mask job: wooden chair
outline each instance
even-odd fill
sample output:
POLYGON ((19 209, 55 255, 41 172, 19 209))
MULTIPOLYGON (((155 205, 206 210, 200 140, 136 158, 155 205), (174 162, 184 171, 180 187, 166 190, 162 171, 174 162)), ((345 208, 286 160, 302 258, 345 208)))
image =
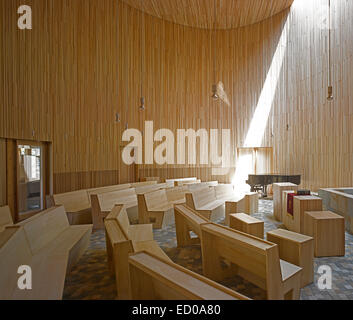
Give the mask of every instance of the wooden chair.
POLYGON ((31 300, 62 299, 63 292, 66 274, 79 259, 88 246, 92 228, 92 225, 70 226, 63 206, 48 209, 14 226, 7 227, 0 235, 0 299, 27 299, 31 300), (32 273, 32 290, 22 290, 18 289, 17 283, 19 276, 18 267, 22 265, 27 265, 31 267, 32 273))
POLYGON ((167 261, 147 252, 140 252, 129 256, 129 261, 130 279, 131 293, 130 298, 133 300, 249 300, 248 298, 234 291, 178 265, 170 261, 167 261))
POLYGON ((109 269, 115 274, 118 297, 120 299, 129 299, 130 295, 129 270, 128 259, 129 254, 142 251, 146 251, 158 256, 167 261, 171 260, 169 258, 153 239, 152 225, 130 225, 124 205, 116 205, 104 221, 106 232, 106 243, 109 269))
POLYGON ((92 223, 91 206, 89 198, 86 190, 79 190, 75 191, 66 193, 56 194, 53 195, 54 205, 57 206, 63 205, 67 214, 70 225, 90 224, 92 223))
POLYGON ((227 277, 233 272, 267 291, 267 299, 299 299, 300 296, 301 268, 280 259, 277 245, 247 234, 225 227, 213 223, 201 225, 202 238, 201 236, 202 245, 203 271, 205 276, 215 281, 220 281, 227 277), (228 269, 223 268, 221 262, 223 259, 231 263, 228 269))
POLYGON ((187 246, 200 243, 201 231, 201 225, 206 223, 210 223, 210 221, 202 215, 196 211, 190 208, 185 205, 175 205, 174 209, 176 230, 177 243, 178 247, 187 246), (193 232, 199 237, 195 238, 191 238, 190 232, 193 232))
POLYGON ((91 194, 92 213, 93 229, 95 230, 100 229, 104 229, 104 218, 111 212, 115 205, 120 204, 124 204, 129 216, 132 221, 138 219, 138 210, 137 197, 134 188, 128 188, 123 190, 98 194, 91 194))
POLYGON ((223 217, 224 217, 224 201, 216 199, 215 191, 213 187, 205 189, 197 190, 190 193, 186 193, 186 204, 191 208, 195 210, 201 214, 208 219, 214 221, 223 217))
POLYGON ((165 190, 158 190, 138 195, 138 203, 139 219, 139 223, 152 223, 154 229, 160 229, 174 223, 174 213, 173 204, 168 202, 165 190))
POLYGON ((4 231, 4 229, 8 226, 14 225, 13 224, 13 218, 9 207, 7 206, 2 206, 4 207, 0 207, 0 232, 4 231))

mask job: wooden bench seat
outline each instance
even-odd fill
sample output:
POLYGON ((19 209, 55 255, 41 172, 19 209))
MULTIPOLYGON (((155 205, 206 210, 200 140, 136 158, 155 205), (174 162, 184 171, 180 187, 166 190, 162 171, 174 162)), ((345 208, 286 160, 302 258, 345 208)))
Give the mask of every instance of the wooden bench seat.
POLYGON ((206 189, 201 189, 190 193, 186 193, 186 204, 191 208, 197 211, 208 219, 214 221, 224 217, 224 201, 216 199, 215 191, 213 187, 210 187, 206 189))
POLYGON ((174 211, 173 204, 168 201, 165 189, 160 189, 162 190, 158 190, 138 195, 139 223, 152 223, 154 229, 160 229, 174 223, 174 211))
POLYGON ((178 265, 172 262, 164 260, 147 252, 140 252, 130 256, 129 261, 131 294, 129 299, 136 300, 248 300, 248 298, 234 291, 178 265))
POLYGON ((4 207, 0 207, 0 232, 4 231, 4 229, 8 226, 14 225, 13 224, 13 220, 11 212, 9 207, 7 206, 2 206, 4 207))
POLYGON ((90 200, 88 194, 86 190, 79 190, 75 191, 66 193, 56 194, 53 195, 53 201, 55 206, 63 205, 67 214, 70 225, 88 224, 92 224, 91 207, 90 200))
POLYGON ((253 283, 262 289, 266 290, 268 299, 299 299, 300 295, 301 273, 303 269, 287 262, 280 260, 278 246, 275 244, 247 234, 225 227, 219 225, 213 224, 205 224, 201 226, 202 238, 201 236, 202 245, 203 271, 205 276, 216 281, 222 281, 225 277, 229 277, 232 273, 240 276, 253 283), (221 265, 223 260, 230 262, 230 267, 226 268, 221 265))
POLYGON ((109 269, 115 274, 118 297, 120 299, 128 299, 130 295, 129 270, 128 259, 129 254, 144 251, 150 252, 160 257, 165 260, 170 260, 169 258, 153 239, 152 224, 140 225, 130 225, 124 205, 116 205, 104 221, 106 236, 108 263, 109 269))
POLYGON ((111 212, 115 205, 120 204, 124 204, 131 221, 138 220, 138 206, 136 193, 134 188, 130 188, 118 191, 117 191, 91 195, 92 213, 93 228, 96 230, 99 229, 104 229, 104 225, 103 221, 106 216, 111 212))
POLYGON ((175 205, 174 209, 176 230, 177 245, 180 247, 187 246, 200 243, 201 231, 201 225, 211 222, 201 214, 185 205, 175 205), (197 236, 197 238, 192 238, 190 232, 194 232, 197 236))
POLYGON ((88 246, 92 228, 91 225, 70 226, 63 206, 50 208, 14 226, 8 227, 0 235, 0 299, 62 299, 63 292, 66 274, 79 259, 88 246), (20 265, 29 265, 32 270, 32 290, 19 290, 17 286, 17 281, 19 277, 17 270, 20 265))

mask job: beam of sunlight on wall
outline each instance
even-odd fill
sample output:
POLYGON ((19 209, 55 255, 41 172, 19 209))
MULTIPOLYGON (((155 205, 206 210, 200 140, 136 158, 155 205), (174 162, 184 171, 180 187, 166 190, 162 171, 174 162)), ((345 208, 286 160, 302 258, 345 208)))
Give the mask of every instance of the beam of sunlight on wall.
MULTIPOLYGON (((282 30, 282 33, 275 52, 260 95, 254 114, 249 127, 243 147, 247 147, 251 148, 260 147, 264 136, 276 91, 284 59, 287 46, 289 23, 289 14, 282 30)), ((254 159, 249 159, 249 156, 240 154, 237 159, 236 170, 235 174, 232 180, 232 184, 236 186, 238 191, 248 191, 249 187, 245 181, 247 180, 248 174, 251 174, 252 170, 248 163, 253 163, 254 159)))

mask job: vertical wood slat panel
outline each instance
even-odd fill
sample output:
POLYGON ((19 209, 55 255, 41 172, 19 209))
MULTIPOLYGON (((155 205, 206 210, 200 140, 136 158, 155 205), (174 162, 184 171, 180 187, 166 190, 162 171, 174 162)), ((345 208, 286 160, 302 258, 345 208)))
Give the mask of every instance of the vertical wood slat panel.
MULTIPOLYGON (((175 132, 176 128, 232 128, 232 164, 236 164, 236 148, 242 147, 269 69, 273 59, 288 12, 284 12, 260 23, 233 30, 217 31, 217 79, 221 79, 231 100, 232 107, 221 106, 210 99, 213 71, 210 31, 179 26, 150 16, 114 0, 97 1, 93 0, 62 1, 26 0, 0 0, 1 12, 1 40, 7 45, 0 47, 1 73, 0 136, 10 138, 48 140, 53 142, 55 184, 58 189, 69 190, 80 185, 110 182, 110 177, 104 172, 125 170, 120 159, 121 136, 127 122, 129 127, 143 129, 144 120, 154 120, 155 128, 168 128, 175 132), (146 71, 143 77, 146 111, 138 111, 140 92, 140 35, 142 16, 146 24, 144 64, 146 71), (33 13, 33 30, 21 31, 17 29, 17 7, 22 4, 31 4, 33 13), (115 112, 120 113, 121 123, 115 122, 115 112), (99 177, 89 178, 95 171, 99 177)), ((296 0, 288 16, 288 38, 286 51, 269 121, 264 136, 262 146, 274 148, 274 172, 303 175, 303 186, 310 188, 348 186, 353 184, 353 143, 351 125, 353 121, 353 81, 349 71, 353 69, 353 36, 352 1, 333 1, 333 18, 336 28, 333 32, 333 58, 335 101, 331 103, 326 102, 327 64, 326 33, 317 26, 317 14, 327 2, 323 0, 296 0)), ((210 168, 179 166, 154 167, 139 166, 138 172, 146 176, 150 172, 167 176, 197 175, 204 180, 213 180, 210 168)), ((128 173, 124 179, 130 179, 132 174, 128 173)), ((232 174, 225 178, 230 181, 232 174)))

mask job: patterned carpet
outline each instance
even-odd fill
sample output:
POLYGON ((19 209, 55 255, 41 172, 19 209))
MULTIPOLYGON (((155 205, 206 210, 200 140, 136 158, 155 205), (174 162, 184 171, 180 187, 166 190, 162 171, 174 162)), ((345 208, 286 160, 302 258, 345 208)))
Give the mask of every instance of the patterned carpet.
MULTIPOLYGON (((76 266, 71 270, 66 279, 63 298, 72 300, 81 299, 87 300, 111 299, 115 299, 116 293, 115 278, 109 271, 107 267, 107 260, 105 248, 105 234, 103 229, 92 234, 89 247, 76 266)), ((346 232, 346 253, 345 257, 322 258, 315 258, 314 265, 314 283, 306 287, 301 290, 301 300, 353 300, 353 236, 346 232), (329 265, 332 269, 332 290, 320 290, 317 285, 319 275, 318 268, 322 265, 329 265)), ((195 272, 202 274, 202 263, 200 246, 192 246, 180 249, 176 247, 176 241, 175 226, 170 226, 162 230, 154 230, 154 238, 173 261, 195 272)), ((230 279, 226 279, 222 284, 254 299, 265 299, 265 291, 238 277, 233 277, 230 279)), ((251 215, 265 221, 265 233, 277 228, 280 224, 273 219, 273 202, 268 200, 259 200, 259 213, 251 215)))

